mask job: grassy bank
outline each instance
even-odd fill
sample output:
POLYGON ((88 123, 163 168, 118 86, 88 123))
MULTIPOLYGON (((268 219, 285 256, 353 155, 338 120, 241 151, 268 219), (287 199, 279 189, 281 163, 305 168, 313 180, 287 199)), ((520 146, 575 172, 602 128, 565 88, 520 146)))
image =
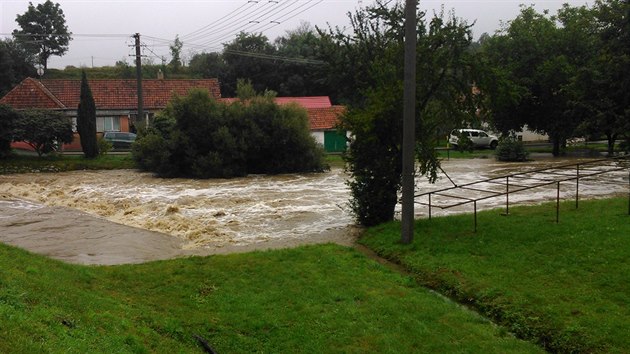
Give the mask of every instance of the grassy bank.
POLYGON ((520 341, 478 316, 420 287, 411 279, 391 271, 352 249, 334 245, 313 246, 287 250, 154 262, 141 265, 106 267, 87 267, 64 264, 0 244, 0 352, 24 353, 45 352, 136 352, 202 352, 193 335, 202 336, 218 353, 265 352, 279 353, 368 352, 380 353, 437 352, 531 353, 541 351, 532 344, 520 341))
POLYGON ((108 155, 100 156, 94 159, 87 159, 82 155, 55 155, 40 157, 36 156, 16 155, 11 156, 5 159, 0 159, 0 174, 15 173, 46 172, 59 172, 77 170, 121 169, 129 169, 136 168, 130 154, 113 155, 108 155))
POLYGON ((502 217, 497 210, 479 213, 479 231, 473 234, 470 215, 455 216, 417 221, 415 239, 412 245, 400 245, 400 224, 393 223, 370 229, 361 242, 385 257, 401 264, 412 272, 422 284, 473 306, 522 337, 535 340, 548 349, 559 352, 630 352, 630 283, 627 278, 630 272, 630 220, 627 197, 607 200, 583 201, 577 211, 571 203, 562 204, 561 223, 555 224, 555 205, 512 208, 510 217, 502 217))

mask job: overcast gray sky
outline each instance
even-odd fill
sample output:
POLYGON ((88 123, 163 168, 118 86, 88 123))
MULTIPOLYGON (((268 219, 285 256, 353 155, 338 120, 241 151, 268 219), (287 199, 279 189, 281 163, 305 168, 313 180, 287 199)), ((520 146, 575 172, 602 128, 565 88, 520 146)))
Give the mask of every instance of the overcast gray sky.
MULTIPOLYGON (((133 63, 132 35, 139 32, 146 47, 143 53, 159 64, 161 56, 170 61, 168 45, 178 34, 185 44, 183 51, 184 58, 201 51, 217 51, 222 48, 221 43, 230 42, 240 30, 262 32, 272 40, 289 30, 297 28, 302 21, 321 26, 328 24, 341 27, 349 25, 347 13, 362 5, 372 4, 373 0, 260 0, 256 1, 238 0, 227 1, 213 0, 192 0, 172 1, 138 0, 125 1, 121 0, 53 0, 61 5, 70 31, 74 34, 69 50, 64 57, 51 57, 49 67, 62 68, 68 65, 81 66, 93 66, 113 65, 118 59, 133 63), (194 33, 205 27, 205 31, 194 33)), ((425 10, 434 11, 444 5, 445 10, 454 9, 456 16, 471 22, 476 21, 473 31, 476 37, 485 32, 492 33, 499 28, 500 22, 512 19, 517 15, 521 3, 534 4, 538 10, 549 9, 553 14, 564 2, 575 6, 593 3, 582 0, 542 0, 537 1, 487 0, 420 0, 420 7, 425 10)), ((18 0, 0 0, 0 35, 10 34, 17 26, 15 21, 16 15, 24 13, 28 6, 28 1, 18 0)), ((35 0, 33 4, 44 2, 35 0)))

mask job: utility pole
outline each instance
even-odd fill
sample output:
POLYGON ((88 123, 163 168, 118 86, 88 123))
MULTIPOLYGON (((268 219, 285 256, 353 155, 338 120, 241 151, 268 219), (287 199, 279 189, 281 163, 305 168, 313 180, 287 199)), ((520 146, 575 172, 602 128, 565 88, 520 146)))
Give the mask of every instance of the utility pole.
POLYGON ((404 244, 409 244, 413 241, 414 229, 414 205, 415 183, 415 115, 416 93, 416 44, 417 40, 416 27, 416 6, 417 0, 406 0, 405 17, 404 85, 403 110, 403 143, 402 147, 403 151, 402 162, 402 204, 401 227, 401 242, 404 244))
POLYGON ((143 107, 143 100, 142 79, 141 56, 140 38, 140 34, 136 33, 133 37, 135 38, 136 60, 136 65, 137 87, 137 97, 138 101, 137 106, 137 115, 134 124, 137 128, 139 122, 141 124, 143 121, 144 116, 143 107))

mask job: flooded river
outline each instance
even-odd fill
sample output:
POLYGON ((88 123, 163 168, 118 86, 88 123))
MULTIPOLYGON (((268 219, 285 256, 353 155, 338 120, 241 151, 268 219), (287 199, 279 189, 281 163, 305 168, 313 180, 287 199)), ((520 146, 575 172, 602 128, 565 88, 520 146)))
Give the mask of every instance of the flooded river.
MULTIPOLYGON (((299 174, 276 176, 254 176, 224 180, 158 179, 150 174, 127 170, 4 175, 0 176, 0 220, 16 220, 43 207, 77 210, 106 221, 170 235, 180 241, 182 250, 212 249, 279 242, 289 244, 308 243, 309 238, 325 241, 348 241, 348 227, 354 223, 347 207, 349 192, 345 182, 348 176, 339 168, 323 174, 299 174)), ((554 164, 575 162, 575 160, 543 160, 525 163, 498 163, 492 159, 443 161, 443 167, 454 183, 459 185, 487 178, 544 167, 554 164)), ((628 192, 628 170, 608 178, 620 183, 613 185, 587 181, 581 186, 580 195, 585 198, 628 192)), ((555 193, 547 189, 525 191, 510 198, 512 203, 542 201, 555 198, 555 193)), ((423 192, 451 186, 452 182, 443 175, 436 185, 430 185, 423 179, 417 180, 417 190, 423 192)), ((479 206, 485 208, 501 206, 502 199, 496 198, 479 206)), ((470 206, 443 211, 443 213, 470 212, 470 206)), ((416 206, 417 217, 427 217, 427 208, 416 206)), ((0 226, 0 232, 8 234, 18 232, 15 228, 0 226)), ((563 197, 569 197, 574 190, 572 186, 563 189, 563 197)))

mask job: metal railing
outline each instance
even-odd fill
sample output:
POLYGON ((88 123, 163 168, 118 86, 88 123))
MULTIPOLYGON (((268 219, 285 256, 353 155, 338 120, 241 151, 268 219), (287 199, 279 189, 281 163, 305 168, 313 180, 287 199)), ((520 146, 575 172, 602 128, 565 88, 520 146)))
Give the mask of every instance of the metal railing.
MULTIPOLYGON (((630 216, 630 156, 622 156, 561 165, 511 174, 458 185, 442 170, 453 186, 415 195, 416 204, 428 206, 428 217, 432 219, 432 208, 438 208, 444 210, 468 204, 473 204, 474 222, 474 230, 477 231, 477 203, 488 199, 505 197, 505 215, 509 215, 510 201, 510 195, 533 189, 556 185, 556 222, 559 222, 560 214, 560 187, 563 182, 575 181, 575 203, 577 209, 579 205, 580 189, 580 180, 591 178, 620 171, 628 170, 628 212, 630 216), (435 196, 446 200, 448 204, 436 204, 434 200, 435 196), (428 202, 417 201, 423 197, 428 197, 428 202)), ((599 179, 598 183, 609 183, 617 185, 624 181, 608 181, 599 179)))

